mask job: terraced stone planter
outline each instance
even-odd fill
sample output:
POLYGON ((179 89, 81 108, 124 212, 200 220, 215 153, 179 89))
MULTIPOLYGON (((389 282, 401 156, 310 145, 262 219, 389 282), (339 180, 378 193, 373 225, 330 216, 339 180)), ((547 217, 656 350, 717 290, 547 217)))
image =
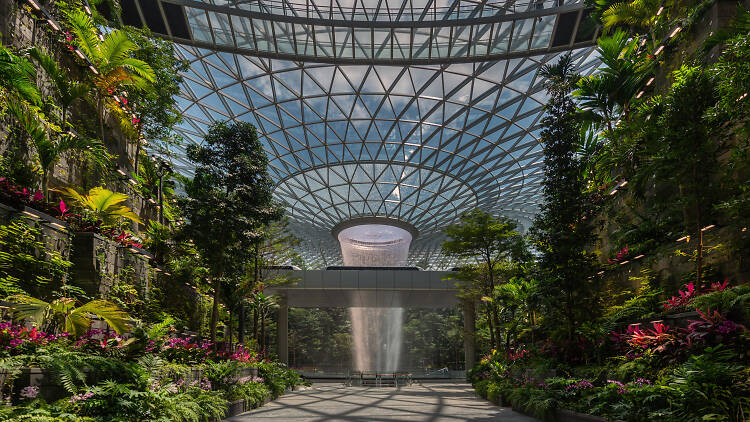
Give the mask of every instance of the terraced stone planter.
POLYGON ((87 232, 75 232, 72 244, 73 250, 70 259, 73 263, 71 274, 73 283, 87 292, 90 296, 106 295, 112 287, 112 275, 116 274, 116 267, 118 248, 114 242, 95 233, 87 232))

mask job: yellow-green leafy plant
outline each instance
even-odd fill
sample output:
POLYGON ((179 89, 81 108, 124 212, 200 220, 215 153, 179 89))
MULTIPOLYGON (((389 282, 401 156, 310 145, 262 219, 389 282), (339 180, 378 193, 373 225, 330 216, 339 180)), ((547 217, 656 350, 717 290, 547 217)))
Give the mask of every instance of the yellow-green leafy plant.
POLYGON ((141 224, 140 218, 128 207, 121 204, 128 199, 127 195, 111 191, 102 187, 96 187, 89 190, 88 194, 82 194, 70 187, 61 190, 62 194, 72 201, 74 205, 82 209, 90 217, 105 226, 115 226, 119 224, 122 218, 128 219, 141 224))
POLYGON ((61 332, 67 332, 77 338, 90 329, 94 317, 98 317, 107 323, 113 330, 119 334, 127 331, 130 327, 129 316, 116 305, 108 301, 100 299, 93 300, 81 306, 77 306, 76 300, 72 298, 61 298, 48 302, 26 295, 14 295, 7 298, 12 304, 15 320, 29 320, 34 324, 48 330, 52 329, 61 332))

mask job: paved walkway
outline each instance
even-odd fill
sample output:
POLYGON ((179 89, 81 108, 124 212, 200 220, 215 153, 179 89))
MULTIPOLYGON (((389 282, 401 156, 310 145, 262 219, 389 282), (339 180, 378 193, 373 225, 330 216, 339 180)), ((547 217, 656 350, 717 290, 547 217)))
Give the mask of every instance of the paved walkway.
POLYGON ((513 411, 509 408, 497 407, 482 399, 476 397, 471 386, 464 383, 432 383, 416 384, 398 389, 392 388, 345 387, 339 384, 319 384, 305 390, 287 393, 278 399, 250 412, 226 420, 234 422, 256 421, 275 422, 352 421, 374 422, 381 421, 428 421, 432 422, 485 421, 518 422, 536 422, 536 420, 513 411))

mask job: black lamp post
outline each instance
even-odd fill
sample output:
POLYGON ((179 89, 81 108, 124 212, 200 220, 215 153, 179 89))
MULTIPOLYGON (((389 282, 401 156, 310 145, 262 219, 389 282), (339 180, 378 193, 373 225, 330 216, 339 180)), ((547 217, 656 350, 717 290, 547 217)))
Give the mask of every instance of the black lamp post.
POLYGON ((169 163, 162 159, 162 158, 151 155, 151 160, 158 164, 157 168, 156 173, 159 179, 158 192, 158 205, 159 209, 158 220, 160 224, 164 224, 163 211, 163 179, 164 175, 171 173, 172 169, 169 163))

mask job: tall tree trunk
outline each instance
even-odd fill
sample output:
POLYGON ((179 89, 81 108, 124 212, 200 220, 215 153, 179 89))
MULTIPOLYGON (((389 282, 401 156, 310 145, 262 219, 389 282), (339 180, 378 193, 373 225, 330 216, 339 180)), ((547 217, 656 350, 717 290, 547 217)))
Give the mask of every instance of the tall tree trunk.
POLYGON ((232 310, 229 306, 228 309, 228 315, 229 313, 228 322, 228 330, 229 344, 230 350, 233 350, 233 315, 232 310))
POLYGON ((696 256, 696 288, 702 288, 703 278, 703 233, 702 229, 703 225, 702 219, 700 195, 697 188, 698 184, 697 171, 697 165, 693 163, 693 190, 695 197, 695 205, 697 232, 696 241, 697 239, 696 256))
POLYGON ((214 351, 218 350, 218 346, 216 342, 217 336, 217 328, 219 308, 220 282, 220 277, 216 276, 212 277, 213 291, 213 302, 211 318, 210 325, 210 339, 214 344, 214 351))
POLYGON ((243 344, 244 346, 245 338, 245 321, 246 317, 244 300, 240 302, 238 316, 238 343, 243 344))
POLYGON ((100 135, 102 144, 105 144, 105 135, 104 128, 105 112, 104 101, 100 93, 98 100, 99 116, 100 135))
POLYGON ((261 312, 260 315, 260 349, 265 353, 266 348, 265 327, 265 312, 261 312))
POLYGON ((491 308, 492 305, 489 303, 485 303, 486 309, 486 317, 488 325, 490 336, 490 342, 491 348, 495 348, 495 334, 491 308))
POLYGON ((259 318, 257 306, 253 308, 253 338, 260 347, 260 343, 258 333, 258 326, 259 318))

